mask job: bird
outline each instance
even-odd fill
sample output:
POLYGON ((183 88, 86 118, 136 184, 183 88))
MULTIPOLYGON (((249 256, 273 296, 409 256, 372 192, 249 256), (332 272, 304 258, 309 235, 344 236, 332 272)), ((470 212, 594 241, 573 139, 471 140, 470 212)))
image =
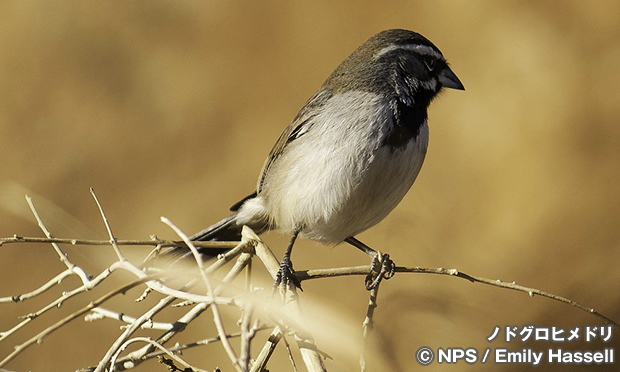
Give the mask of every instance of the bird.
MULTIPOLYGON (((302 289, 294 274, 291 254, 296 238, 302 237, 333 246, 346 242, 368 254, 372 259, 373 267, 381 264, 381 269, 366 278, 366 288, 370 290, 394 273, 394 265, 387 254, 381 255, 354 237, 379 223, 397 206, 416 180, 425 158, 429 141, 428 108, 432 100, 445 88, 464 90, 464 86, 449 66, 440 50, 421 34, 406 29, 389 29, 377 33, 362 44, 339 65, 305 104, 279 137, 264 163, 254 192, 231 207, 232 215, 190 237, 191 241, 239 240, 244 224, 259 234, 268 230, 278 229, 292 236, 285 253, 274 286, 291 284, 302 289)), ((176 247, 162 253, 179 259, 191 255, 187 247, 176 247)), ((213 255, 212 251, 202 250, 204 255, 213 255)))

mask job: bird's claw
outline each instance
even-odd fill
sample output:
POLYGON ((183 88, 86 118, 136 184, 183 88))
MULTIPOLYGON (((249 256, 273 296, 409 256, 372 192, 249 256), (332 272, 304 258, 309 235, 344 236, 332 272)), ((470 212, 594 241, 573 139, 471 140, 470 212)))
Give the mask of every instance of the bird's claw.
POLYGON ((282 260, 280 264, 279 270, 276 276, 273 287, 274 292, 276 288, 280 287, 281 292, 285 292, 289 285, 291 285, 303 291, 300 280, 296 277, 291 260, 285 256, 282 260))
POLYGON ((370 273, 366 276, 365 281, 365 286, 367 290, 371 290, 376 288, 380 283, 384 279, 388 280, 394 276, 396 267, 393 261, 390 259, 389 254, 383 254, 377 251, 377 255, 373 256, 371 263, 371 269, 370 273))

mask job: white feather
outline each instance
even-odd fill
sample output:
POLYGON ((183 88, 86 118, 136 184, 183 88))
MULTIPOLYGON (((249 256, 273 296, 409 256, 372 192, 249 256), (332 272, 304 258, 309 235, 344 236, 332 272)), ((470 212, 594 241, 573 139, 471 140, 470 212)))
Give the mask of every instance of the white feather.
POLYGON ((400 148, 385 147, 385 141, 393 125, 393 114, 387 101, 380 96, 367 92, 353 91, 333 96, 312 121, 313 125, 302 137, 289 143, 284 151, 274 162, 265 177, 261 193, 255 198, 242 205, 237 218, 239 224, 268 219, 273 226, 289 233, 301 228, 301 235, 325 243, 338 243, 377 224, 400 202, 415 180, 423 163, 428 143, 428 127, 425 122, 416 137, 400 148))

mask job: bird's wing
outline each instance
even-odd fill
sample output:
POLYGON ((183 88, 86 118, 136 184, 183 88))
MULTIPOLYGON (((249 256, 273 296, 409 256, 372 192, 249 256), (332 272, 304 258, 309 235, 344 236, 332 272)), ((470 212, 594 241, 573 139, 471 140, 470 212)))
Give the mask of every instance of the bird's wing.
POLYGON ((333 95, 331 91, 322 89, 315 93, 302 108, 292 122, 284 130, 270 152, 262 168, 257 187, 257 194, 261 191, 265 178, 274 162, 285 150, 288 144, 304 135, 313 124, 313 119, 321 110, 321 108, 333 95))

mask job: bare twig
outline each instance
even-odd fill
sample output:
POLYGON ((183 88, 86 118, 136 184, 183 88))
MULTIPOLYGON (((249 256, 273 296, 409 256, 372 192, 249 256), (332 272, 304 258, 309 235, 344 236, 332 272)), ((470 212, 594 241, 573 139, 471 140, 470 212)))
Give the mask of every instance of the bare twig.
POLYGON ((251 325, 254 308, 252 304, 248 303, 242 310, 241 328, 242 334, 241 338, 240 359, 240 363, 244 371, 249 371, 250 351, 250 343, 252 339, 251 329, 251 325))
MULTIPOLYGON (((177 333, 182 331, 195 319, 206 310, 207 310, 213 301, 210 296, 202 296, 191 294, 181 291, 175 291, 181 294, 185 293, 192 298, 192 303, 198 303, 190 310, 173 324, 173 328, 169 330, 157 339, 158 343, 163 345, 176 335, 177 333)), ((248 262, 251 262, 251 254, 243 252, 250 248, 252 244, 243 243, 239 243, 235 250, 242 253, 233 267, 227 274, 222 281, 225 284, 232 282, 243 269, 248 262)), ((122 363, 122 366, 115 365, 116 370, 117 369, 134 367, 146 360, 148 355, 151 355, 153 348, 150 344, 135 351, 120 359, 118 363, 122 363)), ((211 273, 214 267, 221 267, 220 261, 229 261, 233 256, 228 254, 222 255, 215 263, 204 270, 211 273)), ((223 298, 216 297, 216 302, 230 305, 236 300, 227 298, 228 303, 218 301, 223 298)), ((216 295, 221 291, 222 285, 214 289, 216 295)), ((194 285, 192 281, 183 288, 187 289, 194 285)))
MULTIPOLYGON (((109 310, 102 308, 98 307, 91 310, 91 313, 85 316, 85 321, 92 322, 101 319, 106 318, 118 320, 122 322, 131 324, 137 321, 137 319, 128 315, 109 310)), ((148 321, 140 326, 142 327, 140 328, 147 329, 170 330, 174 327, 173 324, 148 321)))
MULTIPOLYGON (((275 347, 284 336, 284 332, 294 336, 308 372, 325 371, 322 355, 315 345, 312 336, 305 329, 297 294, 295 288, 290 288, 283 294, 284 308, 270 303, 253 292, 251 266, 254 252, 273 277, 279 269, 279 263, 269 248, 248 228, 244 228, 242 242, 193 242, 169 221, 164 220, 184 241, 159 240, 155 236, 150 240, 117 240, 113 234, 110 224, 93 190, 91 189, 109 235, 109 240, 83 240, 54 238, 41 219, 30 197, 25 197, 46 238, 24 238, 16 235, 10 238, 0 238, 0 244, 27 242, 52 244, 60 259, 67 268, 46 283, 31 292, 16 296, 0 298, 0 303, 23 301, 45 292, 70 275, 78 275, 82 281, 82 285, 63 294, 36 312, 26 315, 22 321, 8 331, 0 332, 0 342, 49 310, 57 307, 70 298, 94 288, 119 268, 137 276, 135 281, 98 299, 79 311, 71 314, 20 345, 0 363, 1 367, 28 347, 88 311, 99 316, 111 317, 127 323, 123 332, 108 350, 95 370, 100 372, 107 368, 111 371, 132 368, 150 358, 165 354, 187 367, 197 370, 173 354, 188 347, 220 341, 237 371, 263 371, 275 347), (207 295, 191 293, 187 291, 202 280, 193 278, 182 289, 170 288, 165 281, 154 280, 159 276, 147 275, 141 267, 135 266, 126 260, 119 249, 119 245, 139 245, 161 247, 187 247, 194 255, 201 277, 207 288, 207 295), (59 244, 112 245, 119 259, 92 280, 80 267, 73 264, 61 249, 59 244), (137 318, 96 307, 108 299, 141 283, 146 283, 150 291, 156 291, 167 296, 137 318), (218 331, 218 337, 189 344, 167 348, 162 346, 210 307, 213 313, 213 319, 218 331), (250 366, 250 348, 255 332, 259 329, 260 319, 258 314, 269 313, 277 324, 254 363, 250 366), (178 300, 196 304, 174 324, 153 322, 154 316, 178 300), (229 334, 225 332, 219 305, 228 305, 242 309, 241 333, 229 334), (232 248, 207 267, 195 248, 232 248), (156 341, 141 337, 130 338, 140 327, 162 329, 163 333, 156 341), (237 257, 235 264, 217 286, 211 285, 214 280, 209 275, 237 257), (129 344, 144 341, 145 346, 122 357, 118 357, 129 344), (231 345, 229 337, 241 336, 241 351, 238 359, 231 345), (246 292, 229 285, 244 269, 246 275, 242 285, 246 292), (226 288, 226 296, 219 295, 226 288), (231 296, 229 292, 238 290, 231 296)), ((498 280, 493 280, 466 274, 454 269, 409 267, 398 267, 395 272, 433 274, 454 276, 471 281, 527 293, 532 297, 536 295, 571 305, 619 328, 619 324, 594 310, 569 299, 536 289, 498 280)), ((300 281, 320 278, 350 275, 367 275, 371 269, 370 265, 330 269, 299 271, 295 273, 300 281)), ((360 358, 361 371, 367 370, 364 350, 373 326, 373 316, 377 303, 378 287, 371 291, 365 320, 363 324, 363 343, 360 358)), ((172 274, 168 270, 156 269, 160 276, 172 274)))
POLYGON ((120 348, 111 360, 111 364, 114 366, 119 353, 123 351, 129 344, 136 342, 145 342, 156 348, 157 348, 170 357, 193 371, 204 372, 210 372, 191 365, 184 360, 167 349, 158 343, 154 341, 149 338, 143 337, 136 337, 126 341, 120 348))
POLYGON ((161 311, 167 307, 177 299, 173 296, 168 296, 159 301, 158 304, 146 312, 127 327, 123 333, 113 344, 108 350, 103 358, 99 362, 94 372, 103 372, 113 356, 115 355, 117 351, 132 334, 144 323, 161 311))
MULTIPOLYGON (((174 327, 157 340, 161 344, 165 343, 211 305, 214 301, 221 304, 235 305, 237 299, 196 295, 185 291, 195 285, 196 280, 192 280, 180 290, 170 288, 157 281, 148 281, 147 285, 152 289, 168 296, 160 301, 157 305, 130 324, 110 348, 97 367, 96 371, 102 371, 121 345, 140 327, 151 320, 153 316, 167 307, 178 298, 198 303, 198 305, 176 323, 174 327)), ((243 269, 252 256, 247 253, 243 253, 252 247, 251 242, 239 242, 235 248, 220 256, 216 262, 204 270, 206 275, 218 269, 238 254, 242 253, 236 263, 223 280, 224 284, 232 281, 243 269)), ((152 346, 148 345, 144 348, 133 352, 124 359, 123 366, 113 366, 122 369, 131 368, 142 362, 144 356, 152 351, 152 346)), ((144 272, 126 262, 116 263, 139 277, 145 276, 144 272)), ((219 287, 215 289, 215 293, 219 293, 219 287)))
POLYGON ((374 324, 373 319, 374 311, 377 306, 377 299, 380 282, 370 290, 369 301, 366 316, 364 320, 362 325, 363 331, 362 350, 360 354, 360 363, 361 371, 363 372, 367 371, 366 366, 366 361, 365 352, 369 339, 369 335, 373 328, 374 324))
POLYGON ((1 341, 39 316, 44 313, 50 310, 58 307, 67 300, 75 296, 92 289, 109 277, 111 273, 124 266, 121 263, 115 262, 96 277, 79 287, 71 291, 65 292, 58 298, 34 313, 28 314, 23 321, 8 331, 0 333, 0 341, 1 341))
MULTIPOLYGON (((0 246, 4 244, 19 243, 45 243, 58 244, 81 245, 110 245, 110 240, 104 240, 75 239, 47 237, 48 238, 34 237, 24 237, 16 235, 12 237, 0 238, 0 246)), ((162 248, 173 247, 186 247, 185 243, 181 241, 162 240, 155 238, 150 240, 116 240, 117 245, 122 246, 161 246, 162 248)), ((197 241, 193 243, 195 247, 204 248, 235 248, 239 243, 238 241, 197 241)))
MULTIPOLYGON (((52 243, 52 245, 58 255, 60 259, 66 266, 70 270, 75 274, 78 275, 84 284, 88 283, 89 279, 88 275, 79 267, 70 262, 66 253, 62 251, 58 244, 52 243)), ((31 197, 27 194, 25 197, 28 204, 39 226, 46 236, 48 238, 53 238, 50 231, 46 227, 36 209, 33 202, 31 197)))
POLYGON ((110 243, 112 246, 116 254, 120 261, 124 261, 126 260, 122 254, 117 243, 115 238, 112 232, 110 224, 98 199, 95 193, 93 188, 90 188, 91 195, 92 195, 97 205, 101 215, 110 239, 110 243))
MULTIPOLYGON (((308 370, 312 372, 326 371, 320 354, 315 344, 311 334, 300 329, 295 332, 295 337, 303 359, 308 370)), ((267 269, 270 275, 275 279, 280 265, 273 253, 249 227, 244 226, 242 233, 242 239, 250 239, 257 242, 255 248, 256 254, 261 260, 267 269)), ((301 311, 294 286, 288 286, 285 303, 286 307, 299 323, 303 324, 302 320, 301 311)))
MULTIPOLYGON (((223 345, 233 365, 238 371, 243 372, 243 369, 235 352, 226 336, 226 332, 224 328, 223 322, 219 308, 215 302, 211 307, 213 314, 214 322, 223 345)), ((207 287, 209 295, 215 301, 215 295, 213 289, 204 269, 203 258, 189 239, 189 237, 185 234, 169 220, 163 216, 161 220, 173 229, 183 240, 188 246, 197 262, 202 277, 207 287)))
MULTIPOLYGON (((578 309, 593 315, 607 323, 613 325, 620 330, 620 323, 617 322, 603 315, 594 309, 583 305, 575 301, 534 288, 527 287, 519 285, 514 282, 507 282, 499 280, 495 280, 471 275, 461 272, 455 269, 435 268, 409 267, 396 267, 395 271, 405 273, 417 273, 434 274, 452 276, 462 278, 474 283, 480 283, 492 286, 514 290, 526 293, 532 297, 536 295, 564 303, 568 304, 578 309)), ((331 277, 353 275, 367 275, 371 268, 368 264, 365 266, 347 267, 343 268, 297 271, 296 275, 300 281, 322 278, 331 277)))
POLYGON ((36 343, 40 343, 44 337, 48 335, 75 319, 106 302, 106 301, 119 294, 124 293, 134 287, 152 279, 151 277, 145 277, 147 278, 138 279, 115 290, 114 290, 94 301, 85 307, 75 312, 42 331, 22 344, 16 346, 13 352, 11 353, 0 362, 0 367, 5 365, 28 347, 36 343))
POLYGON ((45 292, 56 285, 61 284, 62 280, 74 274, 73 270, 67 269, 54 277, 40 287, 30 292, 19 295, 8 297, 4 297, 0 298, 0 303, 15 302, 21 302, 32 298, 36 296, 45 292))
POLYGON ((294 359, 292 353, 290 345, 287 340, 285 335, 284 334, 282 340, 284 341, 287 352, 288 357, 294 372, 298 372, 298 370, 294 359))
MULTIPOLYGON (((39 215, 37 210, 33 203, 32 198, 28 195, 24 196, 34 216, 37 221, 38 225, 44 233, 48 238, 52 238, 51 232, 47 229, 39 215)), ((66 268, 72 269, 74 265, 67 259, 66 253, 62 251, 58 245, 53 244, 53 246, 59 256, 61 261, 68 267, 66 268)))
MULTIPOLYGON (((184 350, 188 349, 220 342, 220 336, 210 338, 201 340, 187 344, 179 345, 174 346, 165 348, 170 352, 175 353, 181 352, 184 350)), ((115 369, 119 370, 120 366, 128 364, 128 367, 135 367, 139 363, 136 363, 135 355, 133 352, 125 356, 117 359, 115 363, 115 369)), ((141 362, 166 354, 162 351, 152 351, 139 357, 141 362)), ((242 332, 239 332, 227 335, 229 339, 241 337, 242 332)), ((271 329, 271 327, 263 326, 256 329, 257 332, 262 330, 271 329)), ((154 346, 149 344, 148 346, 138 350, 142 350, 147 348, 150 350, 154 350, 154 346)), ((162 342, 157 341, 161 346, 162 342)))
POLYGON ((251 368, 249 372, 261 372, 265 370, 267 363, 280 340, 282 339, 283 335, 282 331, 280 327, 275 327, 274 329, 268 338, 262 349, 251 368))

